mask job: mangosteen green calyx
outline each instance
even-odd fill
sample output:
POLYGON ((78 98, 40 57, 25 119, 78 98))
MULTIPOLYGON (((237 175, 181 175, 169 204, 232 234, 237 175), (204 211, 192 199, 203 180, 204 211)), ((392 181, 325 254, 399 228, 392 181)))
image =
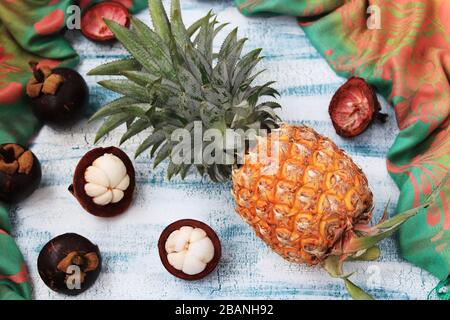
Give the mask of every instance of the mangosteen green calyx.
POLYGON ((101 257, 99 248, 86 238, 80 235, 73 233, 67 233, 56 237, 49 241, 42 249, 38 257, 37 265, 39 274, 44 283, 51 289, 57 292, 69 295, 77 295, 85 291, 94 284, 101 270, 101 257))
POLYGON ((11 203, 16 203, 24 199, 33 193, 38 187, 42 176, 40 163, 36 156, 28 149, 18 144, 11 143, 9 144, 0 144, 0 200, 1 200, 11 203))
POLYGON ((53 127, 65 127, 73 124, 82 117, 89 100, 89 89, 84 79, 77 71, 67 68, 56 68, 52 69, 46 66, 39 68, 37 62, 29 62, 33 72, 33 75, 27 84, 26 91, 31 100, 33 113, 40 121, 53 127))
POLYGON ((109 147, 105 148, 97 148, 90 151, 81 158, 75 170, 73 182, 69 189, 84 209, 94 215, 102 217, 110 217, 118 215, 127 210, 131 203, 135 185, 135 171, 132 163, 128 156, 121 149, 114 147, 109 147))

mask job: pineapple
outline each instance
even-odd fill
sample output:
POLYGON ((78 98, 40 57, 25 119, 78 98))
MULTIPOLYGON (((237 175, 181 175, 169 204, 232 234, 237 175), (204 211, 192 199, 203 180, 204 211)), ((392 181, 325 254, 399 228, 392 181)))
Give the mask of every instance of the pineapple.
MULTIPOLYGON (((372 215, 373 197, 364 174, 352 160, 331 141, 305 126, 291 126, 281 122, 274 110, 280 106, 277 102, 269 100, 279 95, 270 82, 259 86, 253 83, 260 73, 253 70, 260 60, 261 48, 242 55, 243 47, 247 39, 237 39, 237 28, 230 32, 217 53, 213 49, 214 38, 227 24, 219 24, 211 12, 186 29, 182 20, 179 0, 172 0, 169 20, 161 0, 150 0, 149 4, 154 30, 135 18, 131 19, 132 29, 127 29, 111 21, 105 21, 117 38, 131 54, 131 58, 108 63, 89 71, 91 75, 121 76, 125 78, 100 81, 101 86, 124 95, 101 108, 91 119, 107 118, 96 135, 96 140, 125 123, 127 129, 120 142, 124 142, 141 132, 150 132, 136 151, 136 156, 149 149, 155 166, 168 159, 168 179, 179 174, 183 179, 194 165, 201 175, 207 174, 213 181, 233 180, 233 193, 239 214, 271 248, 289 261, 314 265, 321 264, 332 276, 344 279, 346 287, 354 298, 371 299, 369 295, 350 281, 342 269, 343 260, 373 260, 379 256, 378 242, 391 234, 407 219, 429 205, 438 191, 434 192, 421 207, 413 209, 387 220, 386 210, 382 221, 373 227, 368 225, 372 215), (185 129, 192 133, 198 120, 205 129, 215 128, 223 132, 227 130, 265 129, 271 133, 259 137, 256 144, 250 147, 242 165, 213 163, 175 163, 170 155, 178 146, 170 137, 176 129, 185 129), (278 150, 276 162, 268 149, 265 157, 262 146, 277 141, 278 150), (255 158, 255 154, 263 154, 262 158, 255 158)), ((205 149, 208 145, 203 141, 192 150, 205 149)))
POLYGON ((279 171, 272 170, 272 162, 268 161, 253 164, 251 160, 259 146, 258 145, 246 155, 247 159, 242 167, 233 170, 233 195, 237 204, 237 211, 255 230, 257 234, 275 251, 289 261, 314 265, 324 261, 335 246, 340 245, 346 233, 352 231, 358 225, 366 225, 372 217, 373 198, 366 177, 359 167, 341 150, 333 142, 307 127, 282 125, 279 135, 279 171))

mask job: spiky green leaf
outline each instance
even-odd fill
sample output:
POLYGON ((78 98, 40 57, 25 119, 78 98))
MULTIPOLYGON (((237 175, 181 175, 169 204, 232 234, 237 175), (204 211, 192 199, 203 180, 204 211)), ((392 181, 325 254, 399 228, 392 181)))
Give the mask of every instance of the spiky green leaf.
POLYGON ((201 85, 194 75, 182 66, 178 66, 177 70, 177 74, 178 80, 183 89, 185 93, 191 97, 199 99, 201 99, 201 85))
POLYGON ((214 33, 213 37, 215 38, 225 27, 229 25, 229 23, 224 23, 220 24, 217 28, 214 29, 214 33))
POLYGON ((125 134, 121 137, 120 144, 122 144, 129 139, 133 137, 143 131, 151 127, 151 123, 147 120, 142 119, 138 119, 128 127, 128 129, 125 134))
POLYGON ((135 71, 123 71, 122 74, 124 76, 131 81, 135 83, 140 86, 145 87, 160 78, 160 76, 158 76, 151 74, 147 72, 135 71))
POLYGON ((237 41, 237 36, 238 28, 236 27, 228 34, 221 46, 219 52, 218 56, 219 60, 226 60, 230 54, 232 49, 236 47, 237 41))
POLYGON ((181 10, 180 1, 178 0, 172 0, 171 7, 171 29, 174 37, 177 42, 180 46, 183 46, 189 43, 190 43, 190 38, 187 31, 181 16, 181 10))
POLYGON ((128 97, 121 97, 117 99, 110 102, 105 105, 90 117, 89 122, 92 122, 101 118, 109 116, 114 114, 119 113, 124 111, 128 105, 133 104, 137 102, 135 99, 128 97))
POLYGON ((381 251, 379 247, 377 245, 366 250, 361 254, 357 256, 352 256, 346 259, 349 261, 374 261, 378 260, 381 254, 381 251))
POLYGON ((250 52, 243 57, 238 63, 236 68, 234 71, 232 81, 232 94, 234 95, 241 87, 245 81, 250 75, 252 73, 253 69, 258 63, 261 59, 259 56, 261 49, 255 49, 250 52))
POLYGON ((162 131, 158 131, 154 132, 145 139, 137 149, 135 153, 135 157, 137 157, 149 148, 160 143, 165 140, 165 135, 163 131, 161 130, 162 131))
POLYGON ((147 116, 147 112, 151 107, 152 109, 152 105, 148 103, 136 103, 134 104, 130 104, 126 109, 126 113, 135 117, 144 119, 149 122, 149 117, 147 116))
POLYGON ((191 37, 192 37, 194 33, 198 31, 204 23, 205 21, 209 21, 213 15, 211 10, 210 10, 207 15, 195 21, 187 30, 188 36, 191 37))
POLYGON ((170 41, 171 33, 170 28, 170 24, 165 10, 163 4, 161 0, 149 0, 149 9, 153 24, 154 28, 159 35, 168 43, 170 41))
POLYGON ((172 81, 162 77, 155 76, 146 72, 136 71, 126 71, 122 74, 130 80, 143 87, 146 87, 153 84, 156 81, 160 80, 160 88, 174 95, 180 94, 180 88, 178 84, 172 81))
POLYGON ((195 49, 191 46, 186 44, 185 49, 184 60, 186 61, 185 65, 192 75, 194 76, 198 83, 202 83, 203 79, 203 75, 205 73, 201 71, 202 66, 199 60, 197 55, 195 55, 194 51, 195 49))
POLYGON ((121 125, 125 123, 131 119, 135 117, 134 116, 124 113, 120 113, 122 114, 113 115, 108 118, 100 128, 97 132, 95 139, 95 143, 96 143, 104 136, 121 125))
POLYGON ((323 265, 324 269, 328 272, 331 277, 343 279, 346 288, 351 297, 356 300, 373 300, 373 297, 357 286, 348 279, 351 275, 345 275, 342 268, 343 262, 340 256, 330 256, 324 261, 323 265))
POLYGON ((105 22, 110 29, 121 43, 146 70, 152 73, 156 74, 160 71, 154 61, 155 58, 146 50, 142 46, 139 42, 135 40, 135 34, 131 31, 115 22, 110 20, 105 19, 105 22))
POLYGON ((197 36, 194 41, 194 45, 204 56, 210 65, 212 65, 213 59, 213 48, 214 30, 214 26, 216 22, 215 20, 209 21, 205 20, 201 27, 199 32, 197 36))
POLYGON ((155 169, 162 161, 163 161, 169 157, 171 152, 172 146, 172 144, 168 141, 166 141, 160 148, 156 154, 153 165, 155 169))
POLYGON ((140 86, 133 82, 128 80, 118 79, 113 80, 104 80, 97 82, 102 86, 112 91, 122 94, 126 96, 132 97, 142 102, 147 102, 149 99, 149 95, 145 87, 140 86))
POLYGON ((167 176, 169 181, 173 178, 171 177, 178 175, 183 169, 183 165, 178 165, 170 161, 168 167, 167 172, 167 176))
POLYGON ((89 71, 86 75, 94 75, 98 76, 107 75, 120 75, 124 71, 134 70, 136 71, 142 68, 141 64, 134 58, 127 58, 106 63, 95 68, 89 71))
POLYGON ((270 96, 274 98, 279 94, 277 90, 269 86, 275 83, 272 81, 260 86, 256 86, 247 90, 242 98, 248 101, 251 105, 255 105, 260 97, 263 96, 270 96))
POLYGON ((184 180, 187 175, 189 171, 192 166, 191 164, 184 164, 180 167, 182 167, 180 173, 181 179, 183 179, 184 180))
POLYGON ((135 38, 146 50, 152 57, 154 64, 158 66, 162 74, 163 74, 172 79, 174 75, 174 70, 172 64, 169 49, 162 39, 154 32, 143 22, 136 18, 132 17, 131 20, 136 37, 135 38))
POLYGON ((345 286, 352 299, 357 300, 374 300, 373 296, 372 296, 363 290, 352 282, 347 278, 344 278, 345 286))
MULTIPOLYGON (((227 72, 229 76, 229 81, 231 87, 232 82, 232 78, 234 73, 234 71, 241 55, 242 51, 246 41, 249 39, 245 38, 244 38, 239 40, 238 41, 235 47, 233 47, 231 51, 227 56, 225 61, 227 66, 227 72)), ((223 59, 219 58, 219 62, 223 59)))

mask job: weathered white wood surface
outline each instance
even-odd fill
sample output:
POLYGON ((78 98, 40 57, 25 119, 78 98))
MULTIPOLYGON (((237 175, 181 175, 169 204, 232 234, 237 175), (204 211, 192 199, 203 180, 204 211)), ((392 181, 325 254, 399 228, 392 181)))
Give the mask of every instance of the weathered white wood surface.
MULTIPOLYGON (((149 156, 139 157, 135 162, 138 184, 134 202, 130 210, 120 217, 112 219, 100 219, 85 213, 67 190, 78 159, 93 146, 94 135, 100 123, 88 124, 84 121, 69 130, 57 132, 45 127, 35 140, 33 149, 42 162, 44 175, 41 187, 25 202, 12 210, 13 232, 24 255, 30 271, 36 299, 70 299, 47 289, 37 274, 36 260, 41 247, 54 236, 67 232, 74 232, 84 235, 99 245, 104 259, 103 271, 96 285, 76 299, 232 299, 241 298, 268 299, 344 299, 349 298, 341 281, 330 278, 323 270, 288 263, 267 248, 234 212, 229 184, 214 184, 194 173, 184 181, 176 179, 169 183, 165 178, 165 165, 152 171, 149 156), (216 271, 205 279, 197 282, 185 282, 171 276, 161 265, 157 251, 157 241, 160 233, 166 225, 180 218, 195 218, 210 224, 217 232, 223 245, 223 257, 216 271)), ((182 0, 186 23, 191 23, 212 8, 222 21, 230 21, 232 26, 240 26, 239 34, 250 38, 246 50, 261 46, 266 57, 261 67, 268 69, 260 81, 277 80, 276 86, 282 94, 281 102, 284 108, 279 115, 288 122, 307 124, 334 140, 353 157, 367 175, 376 200, 376 218, 380 217, 383 208, 389 199, 396 200, 398 192, 386 170, 384 157, 397 132, 394 114, 385 102, 382 107, 389 110, 390 118, 386 125, 375 124, 361 136, 352 140, 341 139, 334 132, 327 113, 327 107, 333 93, 344 80, 336 75, 310 44, 292 17, 245 18, 234 8, 231 0, 214 1, 182 0)), ((347 271, 357 271, 352 279, 380 299, 424 299, 436 283, 436 278, 400 259, 394 238, 382 242, 382 258, 377 262, 347 264, 347 271)), ((83 60, 78 69, 83 75, 93 67, 126 54, 119 44, 107 45, 94 44, 76 32, 68 36, 83 60)), ((91 91, 91 112, 105 102, 111 100, 114 95, 96 85, 97 77, 87 77, 91 91)), ((117 145, 121 132, 116 132, 100 142, 100 146, 117 145)), ((125 144, 123 148, 131 156, 142 137, 125 144)), ((150 22, 147 12, 141 12, 139 18, 150 22)), ((394 202, 389 208, 394 211, 394 202)))

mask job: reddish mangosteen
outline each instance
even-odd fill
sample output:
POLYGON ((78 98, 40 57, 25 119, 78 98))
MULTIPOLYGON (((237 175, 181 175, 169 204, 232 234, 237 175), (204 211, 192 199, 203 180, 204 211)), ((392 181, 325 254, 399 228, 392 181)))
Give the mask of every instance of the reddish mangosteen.
POLYGON ((89 240, 82 236, 74 233, 67 233, 56 237, 49 241, 42 249, 38 257, 37 266, 39 274, 44 283, 52 290, 69 295, 77 295, 85 291, 94 284, 100 273, 102 263, 99 248, 89 240))
POLYGON ((72 185, 68 188, 86 211, 96 216, 103 217, 110 217, 118 215, 127 210, 131 203, 135 186, 135 171, 132 163, 128 156, 121 150, 115 147, 109 147, 105 148, 97 148, 90 151, 83 156, 76 167, 72 185))
POLYGON ((336 92, 331 101, 329 108, 329 113, 336 131, 340 135, 344 137, 354 137, 365 131, 374 118, 376 118, 385 123, 387 115, 380 112, 381 107, 374 90, 363 78, 356 77, 352 77, 343 85, 336 92))
POLYGON ((166 227, 160 237, 158 244, 159 253, 162 263, 168 272, 177 277, 186 280, 198 280, 204 278, 215 269, 221 257, 221 246, 219 238, 212 228, 202 222, 191 219, 183 219, 175 222, 166 227))
POLYGON ((105 23, 104 19, 111 20, 127 28, 130 26, 130 16, 127 8, 120 3, 111 1, 105 1, 92 6, 85 11, 81 19, 81 30, 84 36, 92 40, 101 42, 115 39, 115 36, 105 23))
POLYGON ((38 187, 41 180, 41 167, 38 159, 31 151, 20 145, 11 143, 12 144, 0 144, 0 200, 15 203, 24 199, 33 193, 38 187))
POLYGON ((74 124, 78 120, 83 116, 83 112, 89 101, 89 89, 84 79, 77 71, 67 68, 56 68, 52 69, 48 67, 38 67, 36 62, 31 62, 30 65, 33 71, 33 77, 28 81, 26 90, 27 94, 31 99, 33 112, 38 119, 47 124, 54 127, 62 127, 74 124))

